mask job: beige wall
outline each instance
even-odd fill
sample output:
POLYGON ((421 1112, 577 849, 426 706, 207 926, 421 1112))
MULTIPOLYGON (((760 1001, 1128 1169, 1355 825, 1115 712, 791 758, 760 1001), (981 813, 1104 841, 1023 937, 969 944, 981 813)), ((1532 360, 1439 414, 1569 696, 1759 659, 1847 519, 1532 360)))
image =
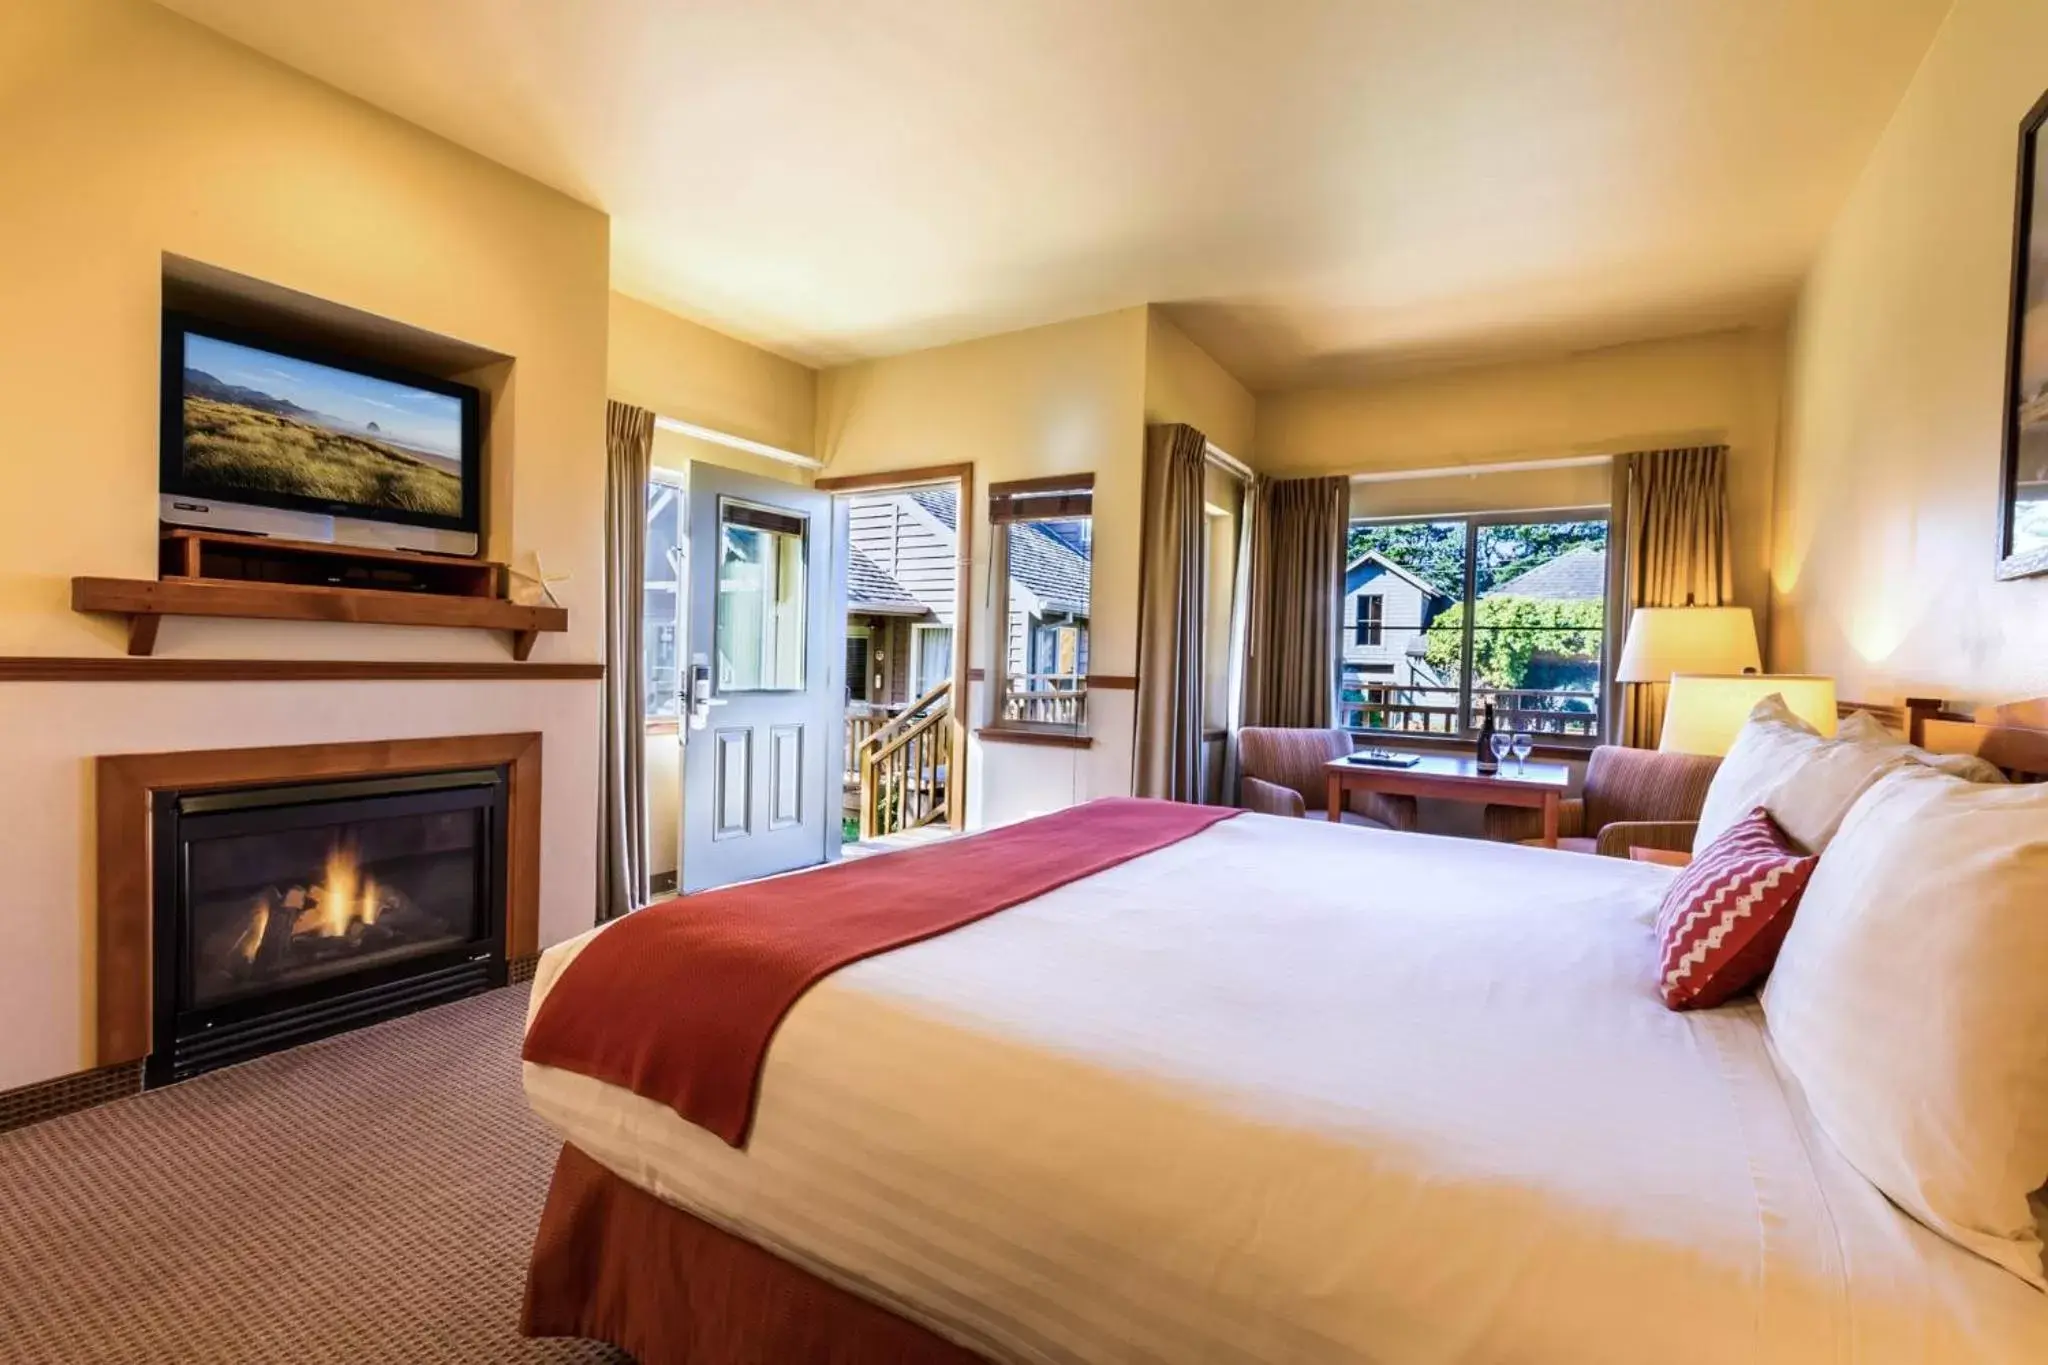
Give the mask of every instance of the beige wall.
POLYGON ((1170 321, 1157 306, 1150 306, 1147 313, 1144 409, 1147 423, 1184 423, 1196 427, 1214 444, 1244 462, 1255 464, 1256 399, 1245 387, 1170 321))
MULTIPOLYGON (((1058 473, 1091 472, 1095 475, 1095 537, 1090 666, 1098 674, 1135 673, 1139 505, 1141 500, 1147 309, 1132 309, 821 372, 816 453, 833 476, 967 461, 976 465, 970 665, 990 669, 998 634, 987 610, 988 531, 985 492, 989 482, 1058 473)), ((974 743, 970 760, 969 819, 977 825, 1130 789, 1132 693, 1099 692, 1090 699, 1092 747, 1084 751, 974 743)), ((986 720, 987 701, 979 692, 970 701, 970 726, 986 720)))
MULTIPOLYGON (((491 547, 496 554, 538 552, 561 583, 573 630, 539 644, 538 661, 598 658, 608 242, 605 216, 276 65, 140 0, 68 0, 7 6, 0 27, 0 449, 6 450, 10 495, 0 502, 0 654, 106 656, 121 652, 116 626, 67 609, 71 575, 155 575, 158 323, 164 253, 174 253, 517 358, 492 416, 491 547)), ((7 950, 0 958, 0 1089, 88 1066, 92 974, 90 759, 98 753, 538 729, 546 739, 541 918, 543 941, 556 941, 591 923, 598 685, 587 681, 483 684, 0 684, 0 775, 12 797, 0 830, 7 950)), ((331 625, 172 620, 163 627, 158 653, 179 657, 507 659, 504 640, 470 632, 331 625)))
MULTIPOLYGON (((1261 396, 1255 442, 1261 468, 1283 474, 1432 468, 1715 443, 1729 445, 1737 600, 1762 612, 1767 605, 1772 491, 1777 452, 1784 341, 1776 331, 1740 330, 1615 347, 1557 359, 1456 370, 1366 386, 1261 396)), ((1444 499, 1479 497, 1501 508, 1553 504, 1560 487, 1594 488, 1600 479, 1489 475, 1483 492, 1446 488, 1444 499)), ((1377 485, 1386 515, 1431 511, 1393 501, 1406 496, 1400 484, 1377 485)))
MULTIPOLYGON (((812 369, 617 292, 609 295, 607 390, 610 397, 654 410, 659 414, 801 454, 811 454, 815 435, 817 373, 812 369)), ((680 810, 680 737, 675 731, 649 734, 646 749, 649 869, 653 875, 676 871, 680 810)), ((651 453, 655 466, 685 472, 692 461, 707 462, 754 475, 805 484, 814 476, 804 468, 657 428, 651 453)))
POLYGON ((2035 0, 1959 0, 1835 226, 1804 291, 1795 328, 1773 578, 1776 594, 1774 664, 1837 674, 1843 695, 1885 702, 1912 694, 1997 702, 2048 694, 2048 579, 2002 584, 1994 576, 2018 125, 2048 84, 2048 7, 2035 0))

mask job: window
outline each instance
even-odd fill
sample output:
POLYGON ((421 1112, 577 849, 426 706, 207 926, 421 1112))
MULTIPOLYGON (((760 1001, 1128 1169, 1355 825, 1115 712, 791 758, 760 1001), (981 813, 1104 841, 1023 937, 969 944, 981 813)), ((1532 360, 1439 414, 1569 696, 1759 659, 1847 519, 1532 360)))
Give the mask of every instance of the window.
POLYGON ((850 628, 846 640, 846 673, 847 699, 851 702, 867 702, 870 697, 870 656, 871 642, 868 628, 850 628))
POLYGON ((642 651, 646 714, 650 720, 673 720, 679 715, 679 668, 684 554, 682 512, 684 497, 678 476, 657 468, 652 474, 647 490, 647 540, 644 567, 642 651))
POLYGON ((804 517, 727 498, 720 500, 714 639, 718 691, 801 691, 805 685, 805 623, 807 523, 804 517))
POLYGON ((1384 594, 1370 593, 1356 596, 1356 615, 1354 631, 1354 644, 1367 647, 1381 647, 1383 639, 1384 594))
POLYGON ((951 626, 914 623, 912 630, 914 644, 911 658, 913 699, 920 697, 951 677, 953 640, 951 626))
POLYGON ((1553 514, 1493 515, 1422 521, 1360 521, 1351 524, 1344 592, 1357 603, 1342 660, 1338 723, 1360 731, 1468 736, 1475 731, 1488 704, 1494 706, 1496 726, 1546 735, 1555 741, 1593 743, 1602 735, 1605 655, 1607 518, 1603 510, 1553 514))
POLYGON ((1092 559, 1092 474, 993 484, 989 489, 996 619, 1003 623, 993 680, 991 727, 1078 733, 1085 729, 1092 559))

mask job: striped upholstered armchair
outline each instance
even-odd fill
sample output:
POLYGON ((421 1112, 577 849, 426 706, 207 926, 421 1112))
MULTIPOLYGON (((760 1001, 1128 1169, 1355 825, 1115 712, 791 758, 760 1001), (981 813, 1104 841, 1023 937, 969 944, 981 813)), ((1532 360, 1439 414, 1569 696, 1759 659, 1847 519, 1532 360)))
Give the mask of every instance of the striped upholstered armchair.
MULTIPOLYGON (((1559 846, 1563 849, 1626 858, 1634 847, 1690 852, 1704 798, 1720 762, 1718 758, 1603 745, 1591 753, 1582 797, 1560 803, 1559 846)), ((1488 805, 1485 811, 1486 834, 1494 840, 1540 843, 1540 813, 1530 810, 1488 805)))
MULTIPOLYGON (((1272 815, 1323 818, 1327 815, 1327 783, 1323 765, 1354 751, 1352 735, 1341 729, 1246 727, 1239 732, 1240 804, 1245 809, 1272 815)), ((1413 798, 1351 792, 1342 819, 1345 823, 1408 831, 1416 827, 1416 804, 1413 798)))

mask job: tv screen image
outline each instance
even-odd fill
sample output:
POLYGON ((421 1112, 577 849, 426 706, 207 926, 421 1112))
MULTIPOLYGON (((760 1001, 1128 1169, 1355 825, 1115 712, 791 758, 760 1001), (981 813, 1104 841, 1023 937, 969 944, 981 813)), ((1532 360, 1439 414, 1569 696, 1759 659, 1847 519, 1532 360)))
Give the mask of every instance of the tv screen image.
POLYGON ((464 521, 467 429, 464 399, 452 394, 182 329, 182 442, 176 456, 178 492, 287 506, 315 506, 367 516, 449 525, 464 521))

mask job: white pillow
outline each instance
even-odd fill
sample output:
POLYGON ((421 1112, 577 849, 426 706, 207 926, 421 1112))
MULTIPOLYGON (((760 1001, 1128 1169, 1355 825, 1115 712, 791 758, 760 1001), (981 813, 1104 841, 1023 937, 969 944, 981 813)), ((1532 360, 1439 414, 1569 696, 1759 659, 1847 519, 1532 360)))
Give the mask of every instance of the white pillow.
POLYGON ((1978 785, 1909 763, 1887 773, 1859 799, 1812 877, 1762 996, 1769 1033, 1783 1065, 1800 1085, 1818 1123, 1850 1163, 1898 1205, 1951 1240, 2045 1289, 2042 1237, 2027 1197, 2048 1182, 2048 786, 1978 785))
POLYGON ((1919 763, 1969 781, 1987 783, 2003 783, 2008 780, 2003 772, 1986 760, 1973 755, 1937 753, 1905 742, 1868 712, 1858 710, 1841 722, 1836 738, 1856 743, 1888 747, 1919 763))
POLYGON ((1717 770, 1704 799, 1693 846, 1696 854, 1761 805, 1786 774, 1808 759, 1825 743, 1814 730, 1788 708, 1780 696, 1774 693, 1758 702, 1717 770))
POLYGON ((1774 694, 1758 702, 1713 779, 1703 805, 1693 846, 1696 854, 1757 807, 1765 808, 1793 841, 1810 853, 1823 853, 1853 803, 1885 772, 1924 752, 1901 743, 1872 718, 1860 712, 1847 723, 1842 738, 1826 741, 1774 694))

